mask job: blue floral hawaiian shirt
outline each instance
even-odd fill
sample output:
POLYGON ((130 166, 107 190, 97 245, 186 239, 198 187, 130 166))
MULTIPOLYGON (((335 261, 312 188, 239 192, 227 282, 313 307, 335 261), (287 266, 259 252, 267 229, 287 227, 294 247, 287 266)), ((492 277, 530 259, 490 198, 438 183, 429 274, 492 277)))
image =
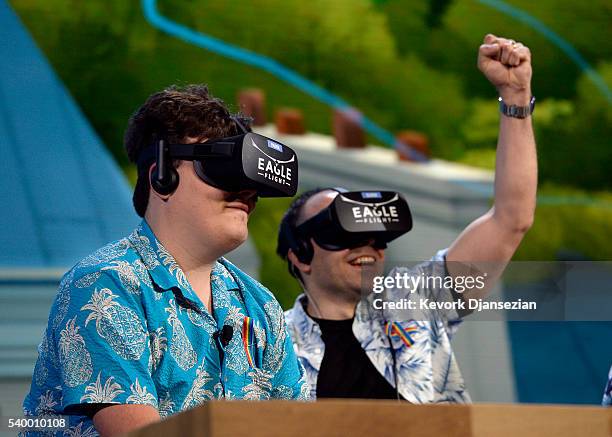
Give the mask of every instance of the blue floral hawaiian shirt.
POLYGON ((602 404, 605 406, 612 406, 612 368, 611 366, 609 373, 608 382, 605 389, 602 404))
MULTIPOLYGON (((358 303, 352 328, 355 336, 376 368, 394 388, 397 375, 399 393, 408 401, 414 403, 464 403, 471 401, 449 342, 461 319, 454 310, 405 310, 394 312, 374 310, 372 301, 381 295, 372 293, 358 303), (388 322, 398 323, 404 333, 409 333, 410 341, 403 341, 399 335, 389 335, 386 329, 388 322), (394 371, 392 352, 396 355, 396 367, 394 371)), ((325 347, 318 324, 309 317, 305 310, 306 296, 302 294, 298 298, 293 308, 287 311, 285 315, 296 353, 305 368, 312 398, 316 397, 317 379, 324 353, 325 347)), ((403 267, 392 269, 388 276, 399 274, 447 277, 448 273, 445 264, 446 249, 437 253, 430 261, 411 268, 403 267)), ((440 301, 453 299, 449 288, 419 288, 415 293, 440 301)), ((406 289, 385 289, 384 299, 398 301, 407 295, 406 289)))
POLYGON ((281 307, 268 290, 223 258, 218 260, 211 274, 213 313, 208 312, 189 284, 183 272, 172 256, 157 240, 144 220, 130 236, 105 246, 82 260, 64 276, 51 309, 48 325, 40 346, 30 391, 23 403, 25 415, 69 415, 70 426, 65 435, 96 435, 88 404, 147 404, 156 407, 163 417, 194 407, 208 400, 220 398, 257 400, 270 398, 307 399, 308 391, 304 370, 295 355, 286 328, 281 307), (233 335, 225 346, 217 334, 225 324, 233 327, 233 335))

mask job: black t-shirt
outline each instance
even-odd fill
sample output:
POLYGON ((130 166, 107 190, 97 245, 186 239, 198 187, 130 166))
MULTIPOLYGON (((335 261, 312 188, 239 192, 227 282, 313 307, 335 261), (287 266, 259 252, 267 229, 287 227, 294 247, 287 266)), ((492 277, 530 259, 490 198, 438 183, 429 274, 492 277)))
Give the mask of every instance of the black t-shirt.
POLYGON ((376 369, 355 337, 352 330, 353 319, 343 320, 327 320, 312 318, 320 326, 325 347, 325 351, 317 379, 317 398, 351 398, 374 399, 397 399, 396 391, 376 369))

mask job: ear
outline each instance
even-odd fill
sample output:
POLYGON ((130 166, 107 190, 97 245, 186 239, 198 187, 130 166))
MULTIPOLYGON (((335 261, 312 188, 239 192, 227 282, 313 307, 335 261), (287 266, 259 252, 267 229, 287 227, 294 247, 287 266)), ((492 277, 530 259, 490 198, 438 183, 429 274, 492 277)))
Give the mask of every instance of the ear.
POLYGON ((158 193, 153 187, 152 184, 153 173, 155 172, 156 168, 156 163, 152 163, 149 169, 149 181, 148 179, 149 187, 149 193, 154 195, 160 199, 165 202, 166 201, 170 198, 171 194, 166 194, 166 195, 158 193))
POLYGON ((311 266, 312 265, 301 262, 295 254, 292 249, 289 249, 287 257, 290 262, 302 273, 306 274, 310 274, 311 270, 311 266))

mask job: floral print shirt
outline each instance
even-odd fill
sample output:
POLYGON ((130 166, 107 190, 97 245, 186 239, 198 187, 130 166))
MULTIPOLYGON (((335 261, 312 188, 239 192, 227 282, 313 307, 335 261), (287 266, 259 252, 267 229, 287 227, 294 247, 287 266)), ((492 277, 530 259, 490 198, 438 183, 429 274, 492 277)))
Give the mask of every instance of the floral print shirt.
POLYGON ((216 263, 211 274, 213 313, 208 312, 189 284, 183 272, 172 256, 157 240, 144 220, 130 236, 105 246, 82 260, 64 276, 51 309, 48 325, 39 348, 31 388, 23 404, 25 415, 69 415, 69 426, 64 435, 96 435, 88 404, 145 404, 158 408, 161 418, 194 407, 210 399, 307 399, 308 391, 304 370, 296 357, 287 332, 281 307, 268 290, 223 258, 216 263), (225 346, 217 334, 226 324, 234 328, 231 338, 225 346))
POLYGON ((602 405, 607 406, 612 406, 612 368, 611 366, 609 373, 608 382, 605 389, 603 398, 602 405))
MULTIPOLYGON (((406 289, 387 289, 381 294, 372 293, 358 303, 353 324, 353 333, 376 368, 394 388, 397 376, 399 394, 412 403, 465 403, 471 401, 451 347, 451 337, 461 320, 456 311, 432 310, 420 310, 383 311, 373 309, 373 299, 382 297, 385 301, 399 301, 407 295, 406 289), (410 340, 403 341, 400 335, 389 335, 386 330, 387 322, 398 322, 404 333, 409 333, 410 340), (394 355, 396 364, 394 369, 394 355)), ((325 349, 318 324, 309 317, 305 310, 306 296, 302 294, 298 298, 293 308, 287 311, 285 315, 296 353, 305 368, 312 398, 316 397, 317 379, 325 349)), ((441 250, 429 261, 413 268, 399 267, 392 270, 388 275, 402 274, 447 277, 445 262, 446 250, 441 250)), ((416 292, 422 297, 440 301, 453 299, 450 288, 419 288, 416 292)))

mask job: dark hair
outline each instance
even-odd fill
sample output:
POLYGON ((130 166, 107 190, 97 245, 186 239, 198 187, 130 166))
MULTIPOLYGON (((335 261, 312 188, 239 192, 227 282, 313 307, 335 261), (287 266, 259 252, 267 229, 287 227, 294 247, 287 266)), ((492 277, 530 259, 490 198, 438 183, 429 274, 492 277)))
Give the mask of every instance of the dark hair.
POLYGON ((312 189, 301 194, 293 200, 283 217, 279 229, 276 252, 282 259, 287 261, 290 274, 296 278, 301 279, 301 276, 299 272, 288 258, 288 253, 292 245, 290 238, 282 229, 287 228, 292 233, 294 233, 303 205, 313 196, 323 191, 334 190, 333 188, 319 188, 312 189))
MULTIPOLYGON (((151 146, 157 138, 162 138, 171 143, 181 143, 188 137, 204 139, 216 139, 240 134, 242 131, 233 116, 243 125, 248 128, 251 120, 241 115, 232 116, 224 102, 210 94, 207 85, 194 84, 181 87, 173 85, 160 92, 151 95, 146 101, 130 118, 124 137, 124 142, 129 160, 133 163, 137 163, 142 151, 151 146)), ((133 196, 133 203, 137 213, 142 217, 145 213, 148 205, 149 192, 150 186, 148 168, 141 166, 139 172, 133 196)))

